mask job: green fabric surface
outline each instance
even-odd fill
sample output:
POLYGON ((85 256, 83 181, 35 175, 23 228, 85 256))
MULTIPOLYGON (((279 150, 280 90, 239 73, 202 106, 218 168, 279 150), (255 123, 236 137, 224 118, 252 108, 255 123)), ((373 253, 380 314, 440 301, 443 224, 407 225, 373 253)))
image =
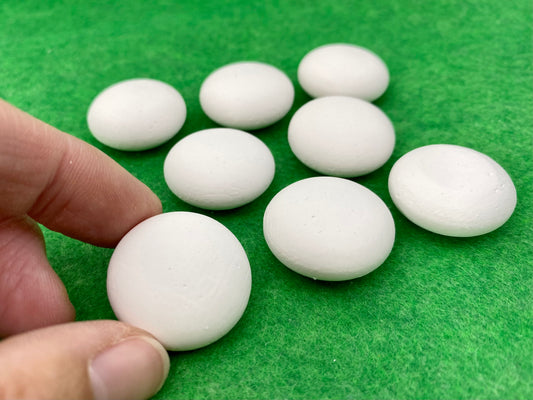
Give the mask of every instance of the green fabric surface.
MULTIPOLYGON (((259 1, 167 0, 145 1, 3 0, 0 4, 0 97, 53 125, 100 148, 144 182, 162 199, 164 211, 187 210, 204 213, 223 223, 239 238, 249 257, 253 276, 252 294, 244 317, 226 337, 201 350, 172 354, 169 378, 155 399, 529 399, 533 398, 532 193, 533 184, 532 139, 533 128, 532 5, 530 1, 387 0, 259 1), (355 180, 376 192, 392 210, 397 232, 395 246, 385 264, 367 276, 347 282, 327 283, 304 278, 282 266, 271 254, 262 235, 262 214, 270 199, 287 184, 317 174, 301 164, 288 149, 287 126, 293 112, 310 99, 297 84, 296 73, 299 61, 310 49, 331 42, 347 42, 367 47, 381 56, 390 68, 391 83, 386 93, 375 102, 393 121, 398 139, 392 157, 380 170, 355 180), (200 109, 198 94, 203 79, 216 68, 241 59, 267 62, 284 70, 295 84, 296 98, 290 114, 278 123, 255 134, 272 150, 277 164, 274 182, 258 200, 235 211, 206 212, 177 200, 164 183, 162 168, 167 151, 185 134, 215 126, 200 109), (387 189, 387 177, 393 162, 411 149, 436 142, 467 146, 489 155, 508 171, 518 190, 518 207, 505 226, 487 235, 471 238, 449 238, 425 231, 406 220, 393 205, 387 189), (179 134, 166 144, 146 152, 129 153, 113 150, 98 143, 89 133, 85 117, 90 102, 101 90, 117 81, 137 77, 149 77, 167 82, 181 91, 188 108, 187 121, 179 134)), ((66 285, 79 320, 115 318, 106 296, 106 267, 112 251, 81 243, 45 229, 49 259, 66 285)))

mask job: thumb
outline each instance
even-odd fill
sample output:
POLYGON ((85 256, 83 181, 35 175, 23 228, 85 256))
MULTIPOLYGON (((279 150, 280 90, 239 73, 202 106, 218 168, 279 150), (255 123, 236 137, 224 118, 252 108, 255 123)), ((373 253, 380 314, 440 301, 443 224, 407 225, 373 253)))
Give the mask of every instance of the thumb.
POLYGON ((169 357, 163 347, 151 336, 141 330, 117 321, 89 321, 71 323, 49 327, 10 337, 0 342, 0 399, 28 398, 37 399, 147 399, 159 390, 167 376, 169 367, 169 357))

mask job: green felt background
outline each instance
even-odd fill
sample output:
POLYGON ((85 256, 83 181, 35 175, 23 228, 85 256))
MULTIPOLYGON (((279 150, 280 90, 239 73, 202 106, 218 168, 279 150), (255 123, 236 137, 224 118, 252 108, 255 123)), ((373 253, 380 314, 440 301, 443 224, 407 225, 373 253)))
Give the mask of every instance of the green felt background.
MULTIPOLYGON (((199 107, 198 92, 203 79, 215 68, 240 59, 269 62, 285 71, 296 85, 296 99, 291 114, 273 126, 256 133, 271 149, 278 165, 272 186, 256 202, 230 212, 204 212, 226 225, 240 239, 250 259, 253 276, 252 296, 243 318, 227 336, 211 346, 196 351, 173 354, 169 380, 155 398, 179 399, 529 399, 533 398, 532 267, 532 135, 533 129, 532 6, 529 0, 437 0, 429 2, 405 0, 242 1, 238 0, 150 1, 1 0, 0 5, 0 96, 38 117, 104 150, 155 191, 166 210, 197 210, 176 199, 164 184, 161 165, 172 144, 190 132, 214 126, 199 107), (269 200, 287 184, 316 174, 299 163, 289 150, 286 133, 290 115, 309 99, 296 82, 297 62, 313 47, 332 42, 348 42, 367 47, 381 55, 391 70, 391 84, 385 95, 375 103, 387 113, 395 125, 398 140, 392 158, 381 170, 355 180, 375 191, 390 207, 396 222, 397 240, 388 261, 366 277, 342 283, 317 282, 300 276, 283 267, 270 253, 262 236, 262 215, 269 200), (505 226, 485 236, 465 239, 443 237, 422 230, 405 219, 393 205, 387 190, 387 176, 394 161, 411 149, 431 143, 451 143, 471 147, 492 157, 509 172, 519 192, 516 211, 505 226), (181 132, 167 144, 145 153, 128 153, 112 150, 96 142, 87 129, 85 117, 88 105, 96 94, 112 83, 132 77, 150 77, 170 83, 184 95, 189 115, 181 132)), ((49 259, 65 282, 79 320, 114 318, 105 289, 106 267, 112 250, 90 246, 46 230, 49 259)))

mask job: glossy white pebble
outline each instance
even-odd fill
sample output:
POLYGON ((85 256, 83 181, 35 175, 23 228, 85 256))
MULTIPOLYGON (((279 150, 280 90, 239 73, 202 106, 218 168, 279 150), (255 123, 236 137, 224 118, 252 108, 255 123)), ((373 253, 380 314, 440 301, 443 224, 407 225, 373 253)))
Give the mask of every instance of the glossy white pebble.
POLYGON ((268 64, 257 62, 236 62, 222 67, 211 73, 202 84, 200 91, 200 101, 203 111, 214 121, 223 126, 247 130, 253 130, 266 127, 278 121, 285 116, 290 109, 294 99, 294 88, 290 80, 285 73, 275 67, 268 64))
POLYGON ((95 138, 102 143, 110 147, 121 150, 132 151, 146 150, 157 146, 167 141, 175 135, 182 127, 186 118, 186 105, 181 95, 175 88, 161 81, 143 78, 121 81, 103 90, 92 102, 88 110, 87 121, 89 129, 95 138))
POLYGON ((221 210, 236 208, 252 201, 262 194, 268 187, 273 179, 275 171, 275 163, 272 154, 268 148, 260 139, 244 131, 228 128, 214 128, 196 132, 187 136, 174 145, 167 156, 164 165, 164 176, 167 183, 172 192, 185 202, 204 209, 221 210))
POLYGON ((263 225, 265 239, 272 253, 286 266, 294 271, 310 278, 329 281, 339 281, 360 277, 372 271, 381 265, 388 256, 393 246, 395 235, 394 221, 388 208, 378 196, 365 187, 350 180, 334 177, 314 177, 298 181, 281 190, 271 201, 265 211, 263 225))
POLYGON ((414 149, 403 156, 394 164, 389 176, 389 190, 393 201, 400 211, 412 222, 430 231, 448 236, 465 237, 481 235, 493 231, 505 223, 513 212, 517 201, 516 190, 510 177, 504 169, 490 157, 475 150, 461 146, 445 144, 434 144, 414 149))
POLYGON ((298 67, 298 80, 303 89, 312 97, 317 97, 337 95, 342 95, 355 97, 370 101, 377 99, 387 90, 390 78, 388 68, 381 58, 370 50, 356 45, 341 43, 323 45, 311 51, 304 56, 298 67))
POLYGON ((231 330, 241 317, 247 305, 251 289, 251 271, 245 251, 235 236, 224 226, 212 218, 199 214, 187 212, 172 212, 155 216, 142 222, 125 235, 116 248, 110 260, 107 279, 108 298, 118 319, 150 332, 169 350, 193 350, 213 343, 231 330))
POLYGON ((288 138, 291 149, 298 159, 307 166, 325 175, 344 177, 355 177, 369 173, 381 167, 391 156, 395 143, 395 134, 393 126, 386 114, 373 104, 360 99, 343 96, 329 96, 312 100, 301 107, 293 116, 288 127, 288 138))

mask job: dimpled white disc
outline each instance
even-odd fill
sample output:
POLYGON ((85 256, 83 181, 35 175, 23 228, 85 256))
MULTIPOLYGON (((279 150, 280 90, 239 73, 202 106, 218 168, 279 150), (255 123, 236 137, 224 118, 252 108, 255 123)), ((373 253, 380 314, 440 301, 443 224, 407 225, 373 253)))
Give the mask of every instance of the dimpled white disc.
POLYGON ((223 126, 247 130, 251 130, 263 128, 278 121, 287 114, 291 107, 294 99, 294 88, 289 78, 280 70, 268 64, 257 62, 238 62, 221 67, 210 74, 203 83, 200 90, 200 102, 202 108, 209 118, 223 126))
POLYGON ((182 127, 186 118, 186 105, 180 93, 173 87, 163 82, 151 79, 140 78, 119 82, 105 89, 94 99, 89 108, 87 116, 88 127, 95 138, 102 143, 110 147, 121 150, 132 151, 146 150, 157 146, 167 141, 175 135, 182 127))
POLYGON ((369 173, 381 167, 390 157, 394 148, 395 140, 395 135, 393 126, 386 114, 373 104, 360 99, 343 96, 331 96, 315 99, 305 104, 295 113, 290 122, 288 130, 288 138, 291 149, 298 159, 309 167, 325 175, 344 177, 354 177, 369 173))
POLYGON ((267 243, 272 252, 285 266, 307 277, 329 281, 341 281, 363 276, 380 266, 388 256, 393 246, 395 234, 394 222, 388 208, 378 196, 365 187, 350 180, 334 177, 313 177, 296 182, 283 189, 271 200, 264 214, 264 235, 267 243))
POLYGON ((275 169, 275 163, 272 154, 266 145, 258 138, 246 132, 228 128, 214 128, 196 132, 187 136, 178 142, 170 151, 164 163, 164 173, 165 179, 171 191, 184 201, 201 208, 216 210, 236 208, 252 201, 262 194, 268 187, 273 180, 275 169))
POLYGON ((212 218, 199 214, 187 212, 172 212, 155 216, 142 222, 125 235, 116 248, 110 260, 107 279, 108 298, 118 319, 150 332, 169 350, 192 350, 208 345, 225 335, 240 319, 247 305, 251 288, 251 271, 245 251, 235 236, 224 226, 212 218))
POLYGON ((449 236, 466 237, 484 234, 496 229, 505 223, 513 213, 517 200, 515 187, 507 172, 491 158, 475 150, 461 146, 445 144, 437 144, 417 148, 404 155, 394 164, 389 176, 389 190, 393 201, 398 208, 409 220, 430 231, 449 236))
POLYGON ((388 68, 379 56, 365 48, 350 44, 338 43, 321 46, 311 51, 303 57, 298 68, 298 80, 303 89, 312 97, 317 97, 337 95, 342 95, 360 98, 368 101, 372 101, 380 97, 387 89, 390 78, 388 68))

